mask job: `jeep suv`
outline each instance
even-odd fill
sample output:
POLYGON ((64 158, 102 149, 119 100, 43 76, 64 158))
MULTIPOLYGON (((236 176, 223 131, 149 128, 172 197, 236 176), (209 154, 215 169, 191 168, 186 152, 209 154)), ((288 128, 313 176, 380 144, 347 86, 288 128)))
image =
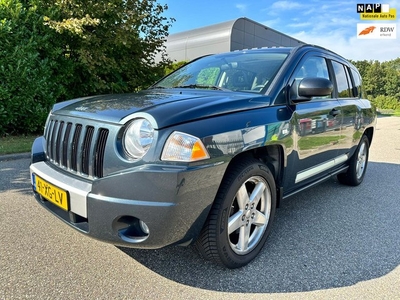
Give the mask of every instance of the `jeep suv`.
POLYGON ((228 268, 235 268, 247 265, 260 252, 270 232, 276 209, 282 200, 335 175, 341 183, 356 186, 362 182, 367 168, 369 148, 372 141, 376 119, 375 110, 365 97, 359 72, 353 65, 337 54, 317 46, 306 45, 294 48, 273 48, 245 50, 202 57, 189 63, 162 79, 146 90, 131 94, 94 96, 57 103, 48 116, 43 135, 33 143, 30 170, 34 195, 39 203, 70 226, 87 235, 120 246, 153 249, 171 245, 184 245, 195 244, 202 256, 228 268))

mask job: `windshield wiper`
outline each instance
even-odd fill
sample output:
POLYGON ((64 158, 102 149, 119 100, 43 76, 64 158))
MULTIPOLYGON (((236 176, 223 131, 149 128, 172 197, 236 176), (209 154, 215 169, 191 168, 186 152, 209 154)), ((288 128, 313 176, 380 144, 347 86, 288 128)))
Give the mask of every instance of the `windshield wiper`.
POLYGON ((192 84, 188 84, 190 85, 186 85, 176 86, 172 88, 186 88, 197 89, 195 88, 204 89, 209 89, 216 90, 229 91, 229 89, 222 88, 214 85, 208 85, 192 84))
POLYGON ((152 86, 147 89, 166 89, 166 87, 162 86, 152 86))

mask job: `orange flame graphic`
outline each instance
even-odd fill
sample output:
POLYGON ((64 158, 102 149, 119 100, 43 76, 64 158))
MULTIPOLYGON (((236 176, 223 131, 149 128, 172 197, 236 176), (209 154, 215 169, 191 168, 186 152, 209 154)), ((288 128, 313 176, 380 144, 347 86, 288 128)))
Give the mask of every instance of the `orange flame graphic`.
POLYGON ((366 35, 372 33, 376 27, 375 26, 372 26, 368 27, 360 32, 359 35, 366 35))

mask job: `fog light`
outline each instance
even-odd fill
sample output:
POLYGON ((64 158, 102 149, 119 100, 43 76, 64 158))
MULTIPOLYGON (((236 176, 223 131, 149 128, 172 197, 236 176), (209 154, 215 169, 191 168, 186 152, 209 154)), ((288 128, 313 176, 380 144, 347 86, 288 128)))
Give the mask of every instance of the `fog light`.
POLYGON ((113 221, 112 228, 117 232, 119 237, 124 241, 128 243, 132 243, 136 244, 145 241, 149 236, 149 228, 144 222, 137 218, 132 216, 122 216, 117 218, 113 221))
POLYGON ((140 227, 144 234, 145 233, 147 235, 149 235, 149 229, 147 225, 141 220, 139 222, 140 227))

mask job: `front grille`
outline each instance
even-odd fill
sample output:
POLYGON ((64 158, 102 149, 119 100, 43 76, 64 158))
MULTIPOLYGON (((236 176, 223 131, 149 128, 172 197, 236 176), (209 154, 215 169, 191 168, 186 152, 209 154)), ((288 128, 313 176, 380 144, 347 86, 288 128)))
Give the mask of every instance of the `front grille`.
POLYGON ((45 136, 47 144, 46 149, 48 158, 51 162, 64 168, 82 175, 92 176, 99 178, 103 177, 103 165, 106 145, 109 131, 104 128, 61 120, 51 119, 47 125, 45 136))

